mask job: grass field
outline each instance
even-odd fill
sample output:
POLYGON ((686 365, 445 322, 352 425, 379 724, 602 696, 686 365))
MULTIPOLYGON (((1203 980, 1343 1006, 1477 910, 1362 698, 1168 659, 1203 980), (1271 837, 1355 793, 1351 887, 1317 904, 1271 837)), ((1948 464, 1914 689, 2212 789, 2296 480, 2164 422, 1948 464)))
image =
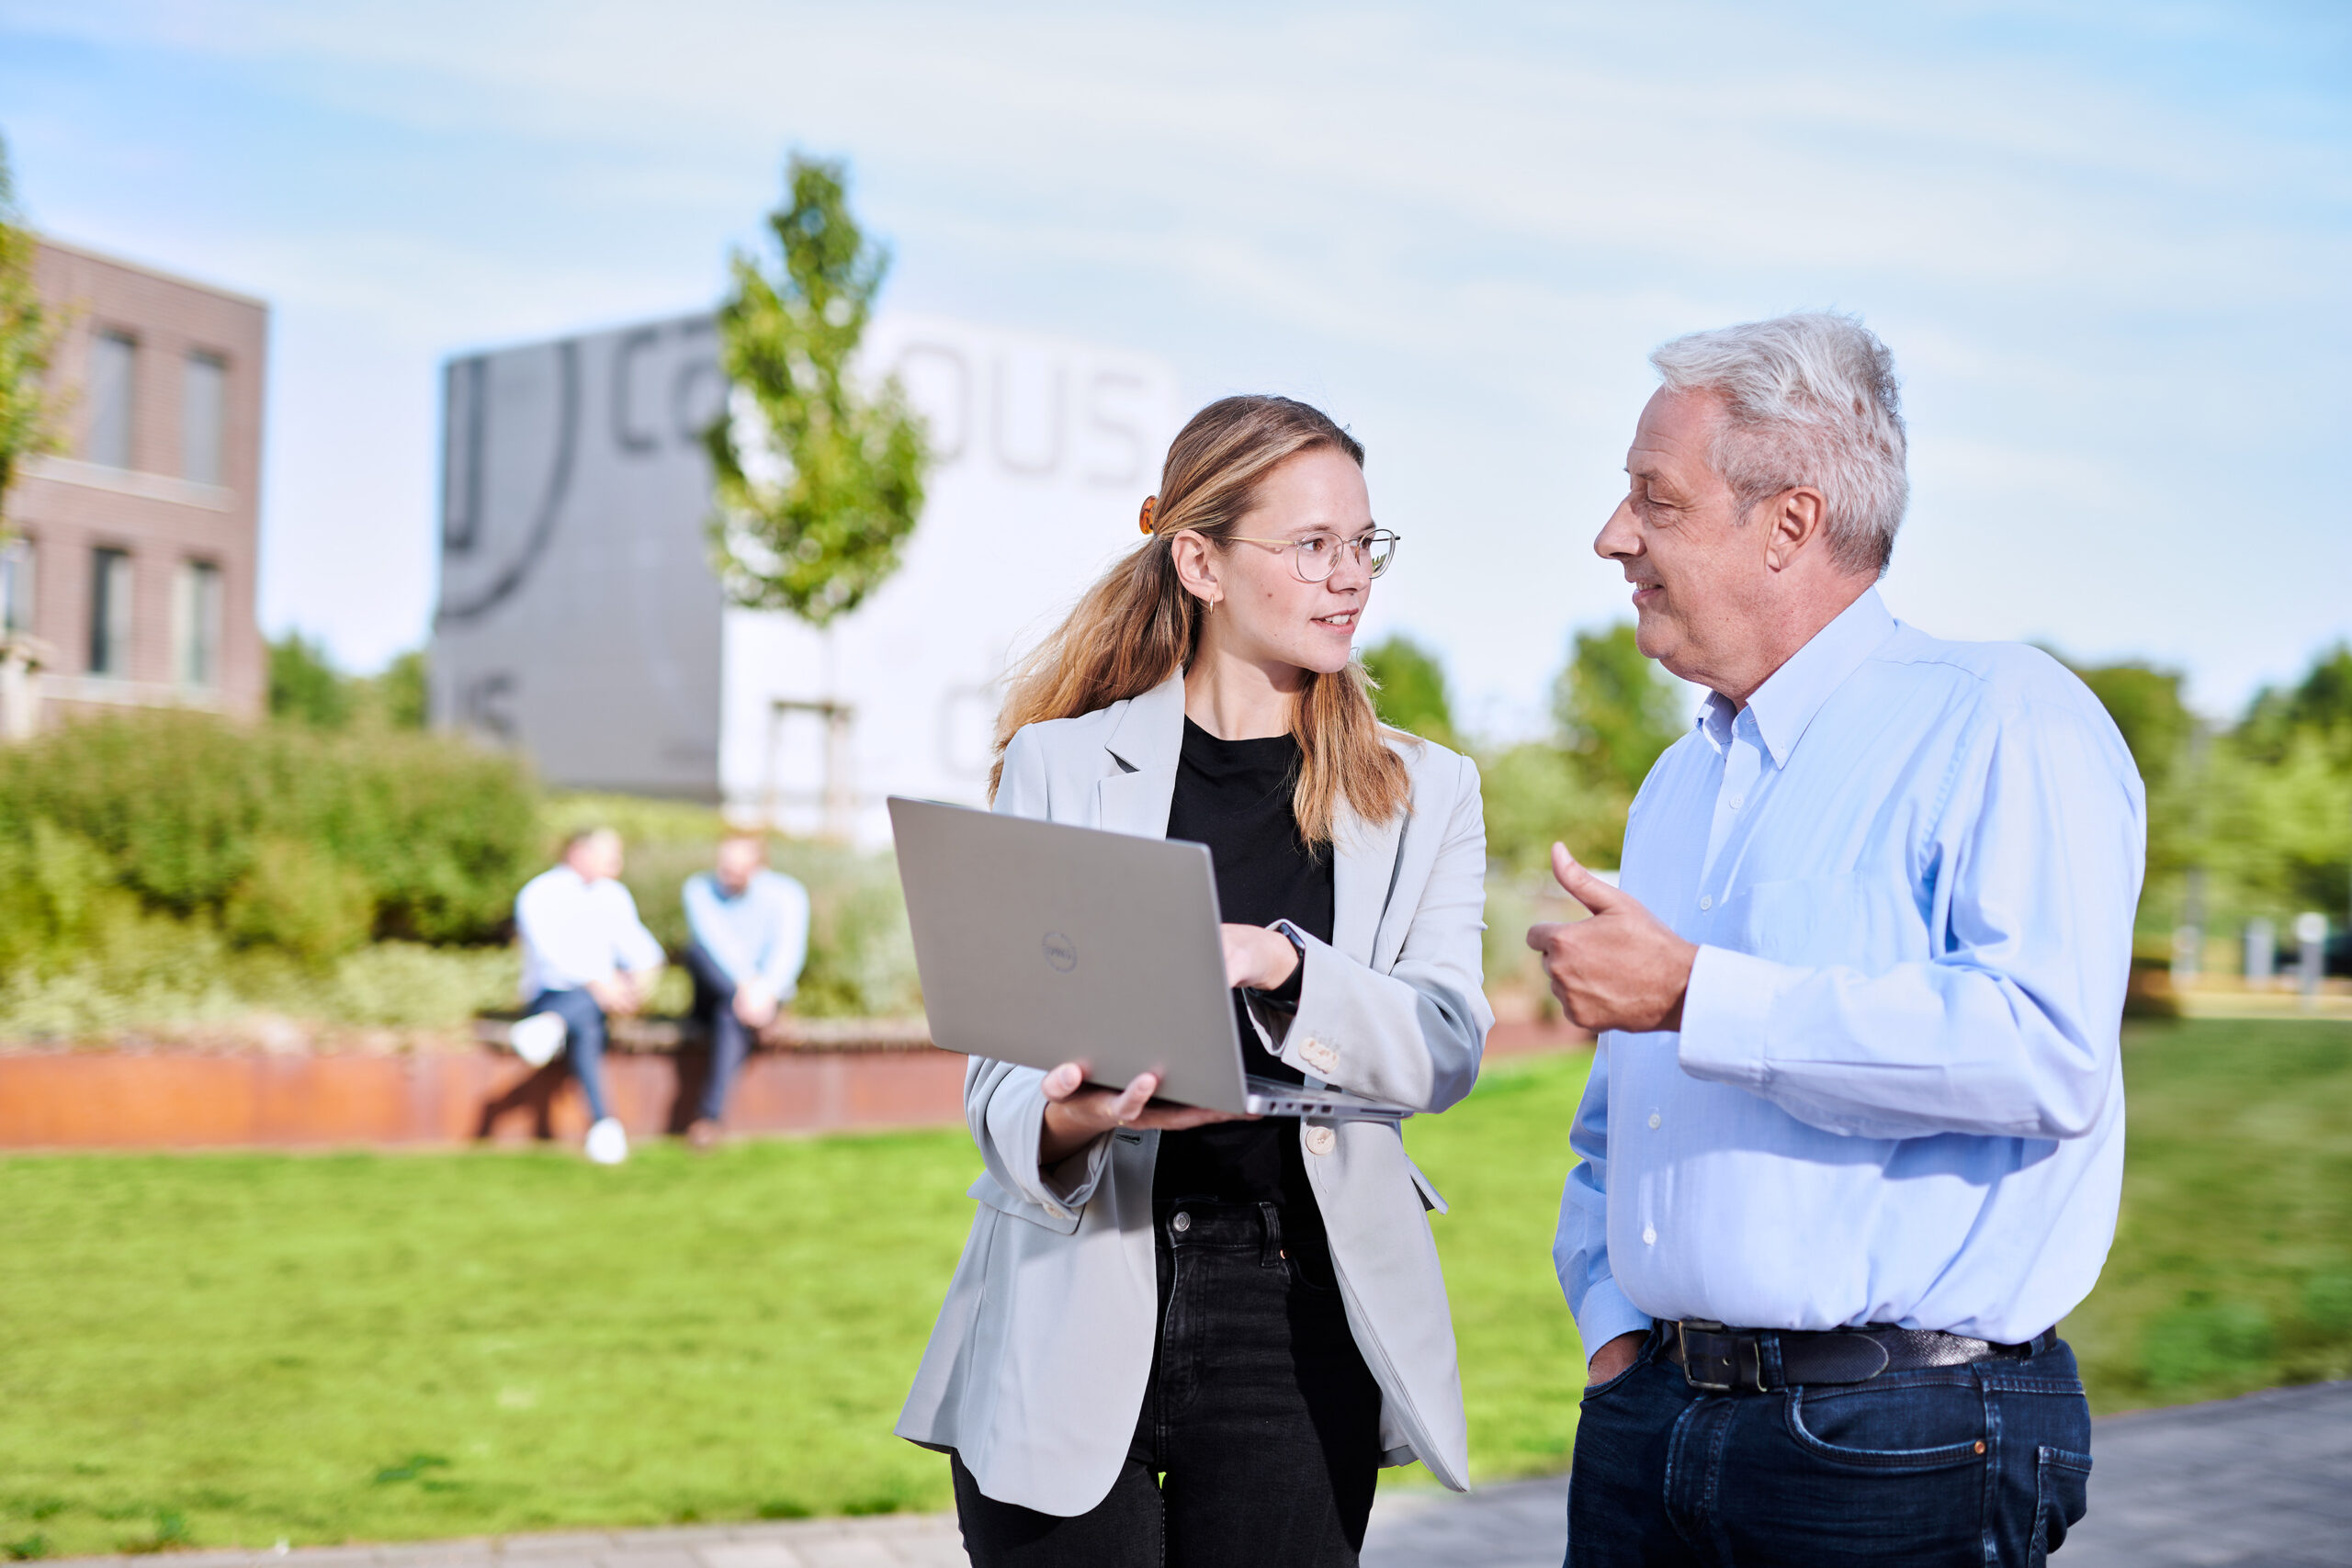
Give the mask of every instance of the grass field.
MULTIPOLYGON (((588 1167, 566 1151, 331 1156, 43 1156, 0 1159, 0 1547, 18 1558, 124 1549, 400 1538, 945 1506, 943 1464, 887 1431, 964 1234, 975 1157, 961 1132, 736 1145, 701 1161, 656 1145, 616 1171, 588 1167)), ((2100 1290, 2069 1324, 2101 1408, 2213 1395, 2287 1379, 2352 1375, 2352 1025, 2203 1023, 2135 1029, 2127 1039, 2133 1147, 2121 1230, 2100 1290)), ((1548 1268, 1549 1241, 1584 1057, 1498 1064, 1464 1107, 1411 1127, 1409 1144, 1453 1208, 1437 1223, 1456 1313, 1476 1469, 1486 1477, 1559 1467, 1571 1439, 1582 1356, 1548 1268)))

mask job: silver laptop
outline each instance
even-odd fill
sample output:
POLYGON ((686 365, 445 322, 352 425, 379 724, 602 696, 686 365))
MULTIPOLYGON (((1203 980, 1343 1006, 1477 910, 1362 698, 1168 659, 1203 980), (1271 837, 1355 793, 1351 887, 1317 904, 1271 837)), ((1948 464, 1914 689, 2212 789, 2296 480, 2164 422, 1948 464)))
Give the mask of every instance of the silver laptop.
POLYGON ((888 802, 933 1041, 944 1049, 1048 1069, 1067 1061, 1086 1061, 1091 1081, 1117 1089, 1146 1070, 1160 1074, 1159 1100, 1228 1111, 1332 1120, 1401 1120, 1409 1109, 1248 1073, 1224 964, 1211 857, 1207 847, 1038 821, 893 795, 888 802))

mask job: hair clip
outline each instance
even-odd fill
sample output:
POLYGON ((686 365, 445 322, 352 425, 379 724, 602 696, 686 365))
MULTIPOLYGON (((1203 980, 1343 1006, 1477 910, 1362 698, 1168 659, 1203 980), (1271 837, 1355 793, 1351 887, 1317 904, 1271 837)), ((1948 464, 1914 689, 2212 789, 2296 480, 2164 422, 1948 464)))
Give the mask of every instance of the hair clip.
POLYGON ((1146 498, 1142 504, 1139 521, 1141 534, 1148 536, 1154 532, 1154 521, 1157 505, 1157 496, 1153 495, 1146 498))

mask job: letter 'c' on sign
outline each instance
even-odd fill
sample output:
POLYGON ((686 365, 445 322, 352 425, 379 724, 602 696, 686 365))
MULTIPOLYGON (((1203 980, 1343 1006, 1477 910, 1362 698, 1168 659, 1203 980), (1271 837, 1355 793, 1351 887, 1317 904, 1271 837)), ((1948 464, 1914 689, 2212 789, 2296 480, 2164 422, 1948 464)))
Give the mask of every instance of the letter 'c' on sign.
POLYGON ((1077 967, 1078 953, 1070 939, 1059 932, 1047 932, 1043 941, 1043 951, 1046 962, 1056 972, 1068 973, 1077 967))

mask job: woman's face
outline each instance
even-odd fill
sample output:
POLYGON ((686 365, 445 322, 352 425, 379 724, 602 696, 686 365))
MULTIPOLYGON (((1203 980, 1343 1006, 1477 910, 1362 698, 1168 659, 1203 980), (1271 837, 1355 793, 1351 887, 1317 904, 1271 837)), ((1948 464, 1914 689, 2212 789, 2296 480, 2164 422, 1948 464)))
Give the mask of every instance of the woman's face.
POLYGON ((1261 484, 1257 502, 1232 531, 1244 538, 1180 551, 1178 562, 1189 589, 1213 600, 1203 639, 1215 638, 1224 652, 1263 665, 1285 664, 1327 674, 1344 668, 1371 587, 1371 572, 1353 549, 1339 548, 1330 576, 1320 583, 1301 581, 1295 540, 1323 535, 1326 542, 1356 540, 1374 528, 1363 471, 1345 453, 1319 447, 1295 456, 1274 468, 1261 484), (1278 540, 1279 547, 1243 540, 1278 540))

